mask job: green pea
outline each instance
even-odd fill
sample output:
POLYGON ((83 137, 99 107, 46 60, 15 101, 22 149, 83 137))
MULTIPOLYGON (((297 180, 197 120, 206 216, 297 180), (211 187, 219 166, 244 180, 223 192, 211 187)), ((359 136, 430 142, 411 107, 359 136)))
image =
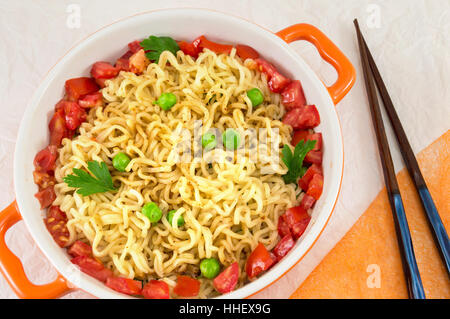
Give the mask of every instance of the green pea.
POLYGON ((113 163, 113 167, 117 170, 121 172, 125 172, 126 167, 127 167, 131 160, 129 156, 122 152, 120 152, 114 156, 112 163, 113 163))
POLYGON ((200 266, 201 274, 205 277, 209 279, 215 278, 219 273, 220 271, 220 264, 218 260, 214 258, 209 258, 207 259, 203 259, 200 264, 200 266))
POLYGON ((176 104, 177 100, 177 98, 175 94, 171 93, 162 93, 158 99, 158 100, 154 102, 155 104, 159 105, 162 109, 167 111, 168 110, 176 104))
POLYGON ((202 137, 202 145, 205 150, 210 150, 216 147, 217 144, 216 137, 213 133, 207 132, 202 137))
POLYGON ((144 205, 142 209, 142 214, 146 216, 150 221, 150 222, 154 223, 158 222, 161 218, 162 216, 162 212, 160 208, 153 202, 149 202, 144 205))
MULTIPOLYGON (((168 223, 172 225, 173 218, 175 213, 176 213, 176 210, 170 210, 167 216, 168 223)), ((183 217, 183 216, 180 215, 177 221, 178 228, 184 225, 185 221, 183 217)))
POLYGON ((238 132, 237 133, 234 129, 228 128, 223 134, 222 136, 223 144, 227 150, 235 150, 239 147, 241 142, 241 138, 238 132))
POLYGON ((254 88, 247 91, 247 95, 251 101, 253 106, 255 106, 255 107, 259 105, 264 101, 264 97, 261 91, 257 88, 254 88))

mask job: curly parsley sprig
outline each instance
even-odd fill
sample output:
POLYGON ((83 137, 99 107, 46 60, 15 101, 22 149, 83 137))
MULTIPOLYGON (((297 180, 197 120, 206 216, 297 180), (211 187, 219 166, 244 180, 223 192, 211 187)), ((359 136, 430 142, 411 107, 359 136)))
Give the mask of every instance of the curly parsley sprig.
POLYGON ((159 58, 162 52, 167 51, 171 51, 176 57, 176 52, 180 50, 180 49, 176 41, 170 37, 158 37, 152 35, 140 42, 140 46, 143 48, 146 53, 147 58, 156 63, 159 63, 159 58))
POLYGON ((302 140, 295 146, 293 154, 290 148, 286 143, 282 150, 282 160, 287 165, 288 171, 283 177, 286 184, 292 183, 296 183, 299 178, 303 176, 306 170, 306 167, 303 167, 303 162, 305 157, 307 153, 313 149, 316 143, 316 140, 310 140, 305 142, 302 140))
POLYGON ((112 178, 107 166, 104 162, 91 161, 87 163, 88 165, 88 170, 93 174, 91 175, 86 171, 77 168, 73 168, 73 174, 64 177, 64 181, 69 187, 78 188, 77 193, 83 196, 86 196, 98 193, 104 193, 104 192, 117 190, 113 184, 112 178))

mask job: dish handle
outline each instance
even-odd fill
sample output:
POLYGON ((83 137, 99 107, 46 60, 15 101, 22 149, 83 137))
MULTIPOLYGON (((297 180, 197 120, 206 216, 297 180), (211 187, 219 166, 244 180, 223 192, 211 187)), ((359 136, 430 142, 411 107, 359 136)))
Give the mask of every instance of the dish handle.
POLYGON ((356 77, 356 70, 347 58, 328 37, 315 27, 311 25, 302 23, 290 26, 276 33, 276 35, 288 43, 299 40, 305 40, 313 44, 317 49, 322 58, 332 65, 337 70, 338 78, 334 84, 327 88, 332 98, 335 105, 345 96, 354 84, 356 77))
POLYGON ((42 285, 35 285, 28 279, 24 271, 23 265, 17 256, 13 254, 6 244, 5 237, 7 230, 17 222, 21 220, 21 216, 17 206, 16 200, 5 209, 0 214, 0 271, 3 275, 15 293, 21 298, 31 299, 46 298, 56 298, 70 291, 67 281, 59 274, 55 281, 42 285))

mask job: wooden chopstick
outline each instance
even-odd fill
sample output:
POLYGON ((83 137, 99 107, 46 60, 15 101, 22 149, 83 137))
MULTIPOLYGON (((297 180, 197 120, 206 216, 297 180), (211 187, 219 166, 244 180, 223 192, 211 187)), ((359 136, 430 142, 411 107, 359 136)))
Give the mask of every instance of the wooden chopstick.
POLYGON ((374 79, 391 123, 398 142, 399 147, 406 166, 418 192, 430 227, 432 231, 434 241, 439 251, 442 260, 446 267, 448 276, 450 276, 450 243, 448 235, 429 191, 409 142, 388 92, 377 66, 363 36, 362 38, 374 79))
POLYGON ((357 19, 354 22, 357 34, 365 81, 372 119, 376 135, 378 147, 380 154, 384 177, 390 204, 393 214, 394 221, 405 277, 410 298, 415 299, 425 299, 425 295, 413 248, 410 231, 405 213, 403 204, 395 174, 393 163, 391 156, 376 92, 369 64, 366 50, 357 19))

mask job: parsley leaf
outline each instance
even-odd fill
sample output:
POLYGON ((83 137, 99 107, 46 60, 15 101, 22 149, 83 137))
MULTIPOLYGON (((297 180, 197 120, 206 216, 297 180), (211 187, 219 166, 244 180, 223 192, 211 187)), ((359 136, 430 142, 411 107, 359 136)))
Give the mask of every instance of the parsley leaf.
POLYGON ((81 169, 73 168, 73 174, 64 177, 64 181, 69 187, 78 188, 77 193, 83 196, 86 196, 97 193, 101 193, 109 191, 116 190, 113 184, 111 176, 107 166, 104 162, 91 161, 87 163, 88 165, 88 170, 96 177, 94 177, 87 172, 81 169))
POLYGON ((285 144, 282 150, 282 155, 283 155, 282 159, 284 163, 285 163, 289 170, 293 156, 292 152, 290 148, 287 144, 285 144))
POLYGON ((176 52, 180 50, 179 46, 175 40, 169 37, 165 37, 149 36, 150 37, 140 42, 140 46, 145 50, 147 58, 157 63, 159 62, 159 57, 163 51, 169 51, 176 55, 176 52))
POLYGON ((286 184, 292 183, 296 183, 299 178, 304 175, 306 171, 306 167, 303 167, 303 161, 307 153, 313 149, 317 141, 310 140, 305 142, 302 140, 296 145, 293 154, 290 148, 286 143, 284 146, 282 152, 283 157, 282 160, 287 165, 288 171, 283 177, 286 184))

